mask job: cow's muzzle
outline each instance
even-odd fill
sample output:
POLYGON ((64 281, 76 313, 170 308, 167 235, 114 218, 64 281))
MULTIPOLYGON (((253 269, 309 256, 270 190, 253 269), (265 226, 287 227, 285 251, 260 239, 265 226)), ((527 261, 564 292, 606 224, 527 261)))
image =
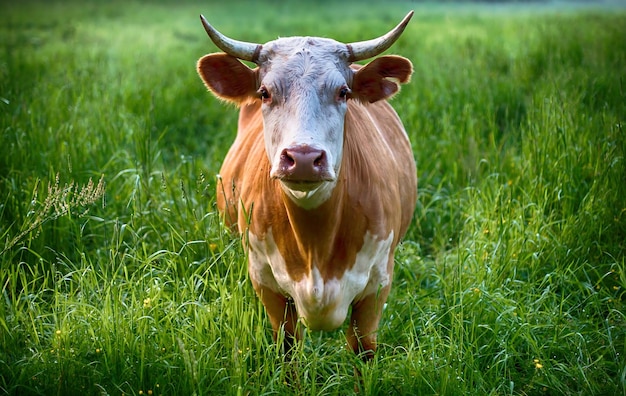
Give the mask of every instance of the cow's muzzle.
POLYGON ((307 145, 296 145, 282 150, 277 166, 271 172, 271 177, 290 184, 305 185, 310 184, 311 186, 318 185, 322 182, 335 180, 335 174, 329 164, 326 152, 307 145))

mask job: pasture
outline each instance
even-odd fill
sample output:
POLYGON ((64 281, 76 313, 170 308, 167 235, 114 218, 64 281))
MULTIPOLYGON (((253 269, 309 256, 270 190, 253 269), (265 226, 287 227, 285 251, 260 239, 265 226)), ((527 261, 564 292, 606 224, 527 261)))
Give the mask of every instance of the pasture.
POLYGON ((114 395, 345 395, 354 391, 354 367, 361 369, 360 395, 626 395, 626 9, 508 5, 429 5, 411 2, 307 2, 116 1, 2 2, 0 26, 0 394, 39 395, 109 394, 114 395), (221 226, 215 207, 215 175, 236 131, 237 110, 214 100, 194 71, 197 58, 215 51, 198 20, 201 12, 221 31, 240 40, 263 42, 288 35, 318 35, 347 42, 373 38, 393 27, 411 8, 417 12, 401 38, 388 52, 407 56, 415 65, 412 80, 392 101, 410 136, 418 166, 419 193, 414 222, 397 253, 393 286, 380 326, 376 359, 366 366, 345 349, 345 328, 329 333, 307 332, 291 361, 285 362, 272 340, 270 324, 248 280, 245 253, 238 240, 221 226))

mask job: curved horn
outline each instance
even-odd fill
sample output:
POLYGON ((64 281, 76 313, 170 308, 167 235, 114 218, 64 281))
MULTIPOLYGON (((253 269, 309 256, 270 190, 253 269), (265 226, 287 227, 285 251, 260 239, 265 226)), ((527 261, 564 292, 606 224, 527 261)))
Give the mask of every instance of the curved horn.
POLYGON ((232 39, 222 34, 209 24, 203 15, 199 15, 205 30, 215 45, 226 53, 240 59, 257 63, 259 54, 262 48, 261 44, 245 42, 232 39))
POLYGON ((391 47, 403 32, 414 13, 413 11, 410 11, 404 18, 395 28, 384 35, 375 39, 347 44, 346 44, 349 54, 348 62, 352 62, 362 60, 374 57, 391 47))

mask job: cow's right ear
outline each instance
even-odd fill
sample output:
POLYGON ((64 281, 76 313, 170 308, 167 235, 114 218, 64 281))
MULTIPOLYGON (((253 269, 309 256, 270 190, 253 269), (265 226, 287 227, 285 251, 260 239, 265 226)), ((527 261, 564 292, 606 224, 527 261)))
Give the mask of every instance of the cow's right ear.
POLYGON ((221 53, 206 55, 200 59, 197 64, 197 70, 204 83, 218 98, 238 104, 242 104, 250 101, 258 97, 257 90, 257 69, 251 69, 236 58, 230 55, 221 53))

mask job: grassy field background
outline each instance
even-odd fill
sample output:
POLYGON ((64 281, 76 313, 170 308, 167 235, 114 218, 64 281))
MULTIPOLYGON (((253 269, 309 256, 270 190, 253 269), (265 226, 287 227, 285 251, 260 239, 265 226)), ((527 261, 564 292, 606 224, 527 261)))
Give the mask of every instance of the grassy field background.
POLYGON ((1 2, 0 28, 0 394, 87 394, 134 395, 269 394, 346 395, 354 389, 353 366, 362 370, 361 394, 435 395, 626 395, 626 134, 626 10, 545 6, 432 6, 411 2, 307 3, 266 0, 262 2, 165 1, 1 2), (197 19, 201 12, 220 30, 238 39, 262 42, 289 35, 320 35, 353 42, 385 33, 413 7, 417 13, 392 52, 412 59, 416 74, 393 102, 410 135, 418 164, 419 201, 414 224, 398 251, 394 284, 379 332, 380 349, 374 361, 365 366, 345 350, 345 328, 331 333, 309 333, 291 361, 285 363, 271 339, 270 324, 247 279, 245 255, 238 241, 221 227, 214 205, 215 174, 235 134, 237 111, 213 99, 194 72, 196 59, 215 50, 197 19))

